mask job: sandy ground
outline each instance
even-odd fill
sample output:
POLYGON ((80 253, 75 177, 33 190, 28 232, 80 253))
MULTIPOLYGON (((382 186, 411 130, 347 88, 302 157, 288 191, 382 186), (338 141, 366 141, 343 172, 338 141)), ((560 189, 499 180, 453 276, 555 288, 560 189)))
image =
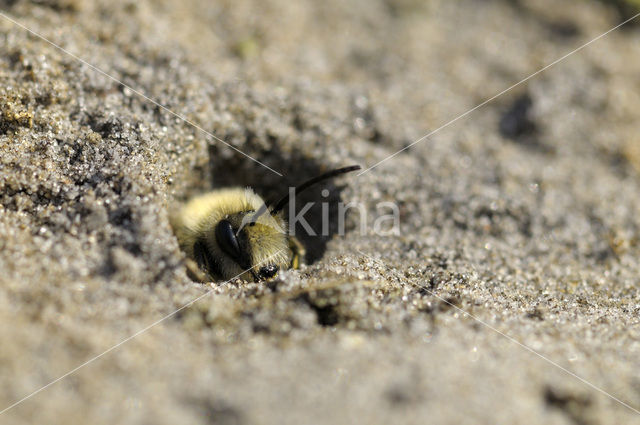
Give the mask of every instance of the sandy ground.
MULTIPOLYGON (((214 187, 249 184, 268 198, 328 168, 357 163, 367 168, 621 22, 619 10, 601 3, 582 1, 349 1, 173 1, 3 0, 1 12, 81 58, 85 64, 0 16, 0 409, 4 409, 211 290, 210 294, 0 415, 0 424, 187 424, 413 423, 604 424, 640 423, 640 311, 640 131, 640 28, 631 25, 612 33, 360 177, 350 175, 328 185, 332 201, 361 202, 370 217, 361 233, 357 214, 349 214, 346 235, 339 235, 334 221, 330 236, 305 238, 311 262, 299 271, 287 271, 272 283, 197 284, 187 279, 182 256, 168 222, 168 209, 189 196, 214 187), (399 206, 401 234, 376 237, 372 223, 383 200, 399 206), (281 173, 282 178, 200 131, 209 132, 281 173), (196 128, 138 95, 137 90, 201 128, 196 128), (132 88, 126 88, 87 65, 94 65, 132 88)), ((316 207, 309 218, 318 227, 321 213, 316 207)))

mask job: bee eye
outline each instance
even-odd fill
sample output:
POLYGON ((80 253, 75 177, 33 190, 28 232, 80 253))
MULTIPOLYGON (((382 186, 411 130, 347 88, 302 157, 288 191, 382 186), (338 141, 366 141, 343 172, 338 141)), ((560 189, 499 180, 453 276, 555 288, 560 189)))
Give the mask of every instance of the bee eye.
POLYGON ((241 253, 239 245, 231 224, 228 220, 221 220, 216 227, 215 233, 216 237, 216 240, 223 251, 237 261, 241 257, 241 253))
POLYGON ((260 268, 259 273, 260 277, 264 279, 267 279, 272 277, 276 275, 279 269, 280 268, 276 265, 270 264, 272 265, 267 265, 260 268))

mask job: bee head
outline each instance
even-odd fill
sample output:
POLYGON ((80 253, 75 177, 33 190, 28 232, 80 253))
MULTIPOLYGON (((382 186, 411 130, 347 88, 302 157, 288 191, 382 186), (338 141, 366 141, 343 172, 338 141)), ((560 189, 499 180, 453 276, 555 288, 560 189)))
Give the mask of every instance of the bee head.
POLYGON ((215 229, 215 238, 218 246, 222 252, 242 270, 248 270, 255 280, 262 280, 274 277, 280 269, 287 268, 290 261, 290 251, 288 247, 287 235, 284 230, 284 223, 271 215, 263 215, 259 220, 243 226, 243 220, 249 213, 254 215, 255 211, 244 211, 226 217, 218 222, 215 229))

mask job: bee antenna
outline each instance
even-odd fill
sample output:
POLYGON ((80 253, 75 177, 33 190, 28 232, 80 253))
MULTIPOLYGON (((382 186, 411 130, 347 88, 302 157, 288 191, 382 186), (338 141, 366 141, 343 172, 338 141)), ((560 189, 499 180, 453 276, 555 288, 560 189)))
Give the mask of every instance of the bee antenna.
MULTIPOLYGON (((311 179, 295 187, 294 194, 296 195, 320 182, 330 179, 339 175, 354 171, 361 169, 359 165, 350 166, 332 170, 311 179)), ((276 203, 274 207, 270 209, 270 214, 275 214, 281 211, 288 203, 290 198, 290 194, 287 194, 276 203)))
MULTIPOLYGON (((273 208, 269 210, 269 206, 263 203, 263 205, 254 213, 250 215, 246 215, 243 219, 241 225, 235 235, 239 234, 240 230, 249 224, 257 222, 258 218, 268 211, 269 211, 271 215, 276 214, 283 209, 283 208, 289 201, 289 193, 277 202, 273 208)), ((318 183, 342 174, 361 169, 360 165, 352 165, 354 166, 345 167, 333 170, 313 178, 301 184, 294 189, 294 194, 298 194, 312 186, 318 183)))

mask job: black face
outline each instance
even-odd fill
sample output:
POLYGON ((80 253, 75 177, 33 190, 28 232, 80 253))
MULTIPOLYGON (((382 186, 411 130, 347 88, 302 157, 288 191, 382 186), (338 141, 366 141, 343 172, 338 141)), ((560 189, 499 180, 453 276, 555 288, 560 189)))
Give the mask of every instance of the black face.
MULTIPOLYGON (((245 249, 241 248, 244 244, 240 242, 236 236, 236 233, 230 221, 226 220, 221 220, 216 227, 215 233, 217 242, 221 249, 226 254, 241 267, 246 270, 251 269, 252 266, 249 252, 245 249)), ((250 271, 256 281, 268 279, 273 277, 279 272, 279 267, 274 264, 269 264, 260 268, 257 274, 254 270, 250 271)), ((242 232, 240 235, 242 240, 242 232)))

